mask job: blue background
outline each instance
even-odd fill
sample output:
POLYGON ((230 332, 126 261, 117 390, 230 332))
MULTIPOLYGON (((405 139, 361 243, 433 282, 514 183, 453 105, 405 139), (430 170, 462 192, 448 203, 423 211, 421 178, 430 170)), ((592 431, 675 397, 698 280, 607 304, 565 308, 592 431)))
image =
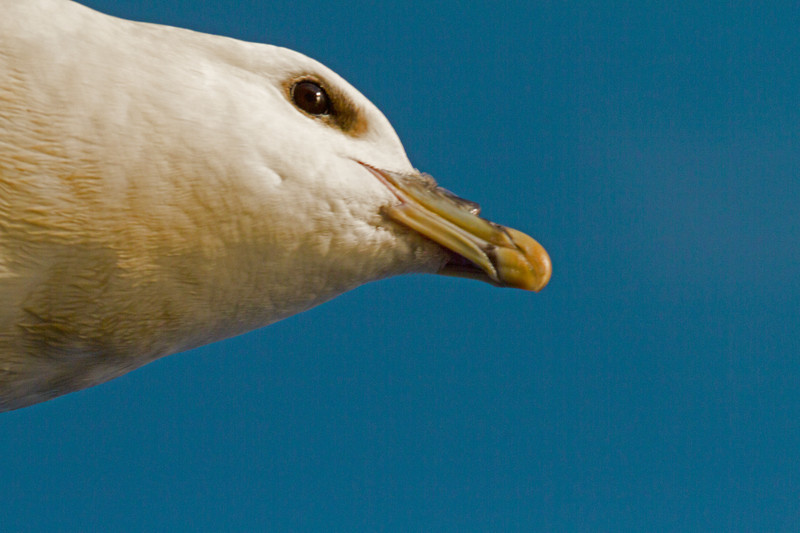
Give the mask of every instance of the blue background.
POLYGON ((798 340, 800 200, 800 13, 795 2, 602 2, 398 2, 226 1, 212 2, 87 0, 87 4, 110 14, 287 46, 323 61, 360 89, 392 120, 414 164, 457 193, 481 203, 488 217, 531 233, 551 251, 554 279, 540 295, 497 289, 476 282, 431 276, 408 276, 367 285, 313 310, 252 334, 164 359, 102 386, 0 416, 1 530, 226 531, 796 531, 800 529, 800 355, 798 340))

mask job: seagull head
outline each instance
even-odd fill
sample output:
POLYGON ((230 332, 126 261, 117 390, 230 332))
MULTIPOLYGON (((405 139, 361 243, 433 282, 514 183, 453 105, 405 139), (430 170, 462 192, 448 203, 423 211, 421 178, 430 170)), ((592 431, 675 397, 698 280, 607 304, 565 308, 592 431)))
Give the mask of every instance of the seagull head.
POLYGON ((373 104, 333 71, 300 53, 283 48, 106 16, 76 3, 60 0, 10 2, 0 21, 0 72, 8 82, 0 87, 0 325, 0 410, 24 406, 111 379, 157 358, 252 330, 302 311, 364 283, 399 274, 418 272, 468 277, 496 285, 538 291, 550 280, 550 258, 532 237, 481 218, 477 204, 457 197, 412 166, 391 124, 373 104))
MULTIPOLYGON (((290 227, 299 228, 336 261, 337 268, 350 270, 355 278, 367 280, 408 272, 427 272, 478 279, 494 285, 540 291, 549 281, 552 266, 546 250, 528 235, 481 218, 479 206, 438 186, 434 178, 413 168, 394 129, 381 111, 344 79, 320 63, 297 52, 277 47, 260 47, 259 66, 250 65, 250 72, 259 73, 258 97, 238 103, 247 107, 240 110, 260 156, 256 168, 269 168, 270 185, 282 192, 265 195, 277 201, 269 212, 297 220, 290 227)), ((247 179, 261 180, 257 174, 247 179)))

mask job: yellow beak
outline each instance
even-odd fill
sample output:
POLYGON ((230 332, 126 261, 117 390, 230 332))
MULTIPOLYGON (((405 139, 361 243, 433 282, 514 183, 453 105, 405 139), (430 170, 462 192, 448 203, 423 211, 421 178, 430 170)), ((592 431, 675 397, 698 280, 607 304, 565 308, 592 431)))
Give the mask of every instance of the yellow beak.
POLYGON ((441 274, 477 279, 501 286, 537 291, 545 287, 550 279, 552 270, 550 256, 537 241, 522 232, 493 223, 478 216, 480 209, 477 204, 464 200, 437 185, 433 178, 424 174, 400 174, 378 169, 361 163, 388 187, 401 203, 385 207, 384 211, 389 217, 421 234, 454 253, 456 257, 442 268, 441 274))

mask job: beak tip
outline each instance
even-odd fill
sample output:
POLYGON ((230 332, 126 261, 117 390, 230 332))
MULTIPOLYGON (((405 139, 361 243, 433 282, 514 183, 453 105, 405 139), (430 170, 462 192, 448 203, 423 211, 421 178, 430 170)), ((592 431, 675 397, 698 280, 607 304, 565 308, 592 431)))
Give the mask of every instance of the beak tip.
POLYGON ((549 255, 542 247, 541 252, 536 259, 538 260, 534 265, 535 274, 530 289, 534 292, 539 292, 548 285, 552 274, 552 265, 549 255))
POLYGON ((509 267, 514 263, 514 268, 510 269, 501 276, 503 283, 507 286, 535 292, 539 292, 549 283, 552 273, 552 263, 549 255, 542 245, 529 236, 517 230, 506 228, 508 234, 521 253, 522 257, 517 257, 515 261, 509 261, 509 267), (524 263, 524 268, 520 268, 520 263, 524 263))

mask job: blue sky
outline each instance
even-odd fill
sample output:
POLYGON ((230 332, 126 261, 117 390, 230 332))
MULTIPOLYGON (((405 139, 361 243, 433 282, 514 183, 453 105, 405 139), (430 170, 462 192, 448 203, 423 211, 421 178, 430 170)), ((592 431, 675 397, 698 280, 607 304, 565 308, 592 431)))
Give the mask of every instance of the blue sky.
POLYGON ((793 2, 641 2, 565 3, 223 1, 123 2, 92 0, 84 3, 111 14, 290 47, 323 61, 365 93, 393 122, 414 164, 460 195, 481 203, 487 217, 531 233, 550 251, 554 266, 553 282, 539 295, 498 289, 477 282, 430 276, 410 276, 368 284, 318 308, 251 334, 164 359, 104 385, 0 416, 2 530, 14 531, 62 530, 353 531, 796 531, 800 526, 800 286, 797 282, 800 227, 800 11, 793 2))

